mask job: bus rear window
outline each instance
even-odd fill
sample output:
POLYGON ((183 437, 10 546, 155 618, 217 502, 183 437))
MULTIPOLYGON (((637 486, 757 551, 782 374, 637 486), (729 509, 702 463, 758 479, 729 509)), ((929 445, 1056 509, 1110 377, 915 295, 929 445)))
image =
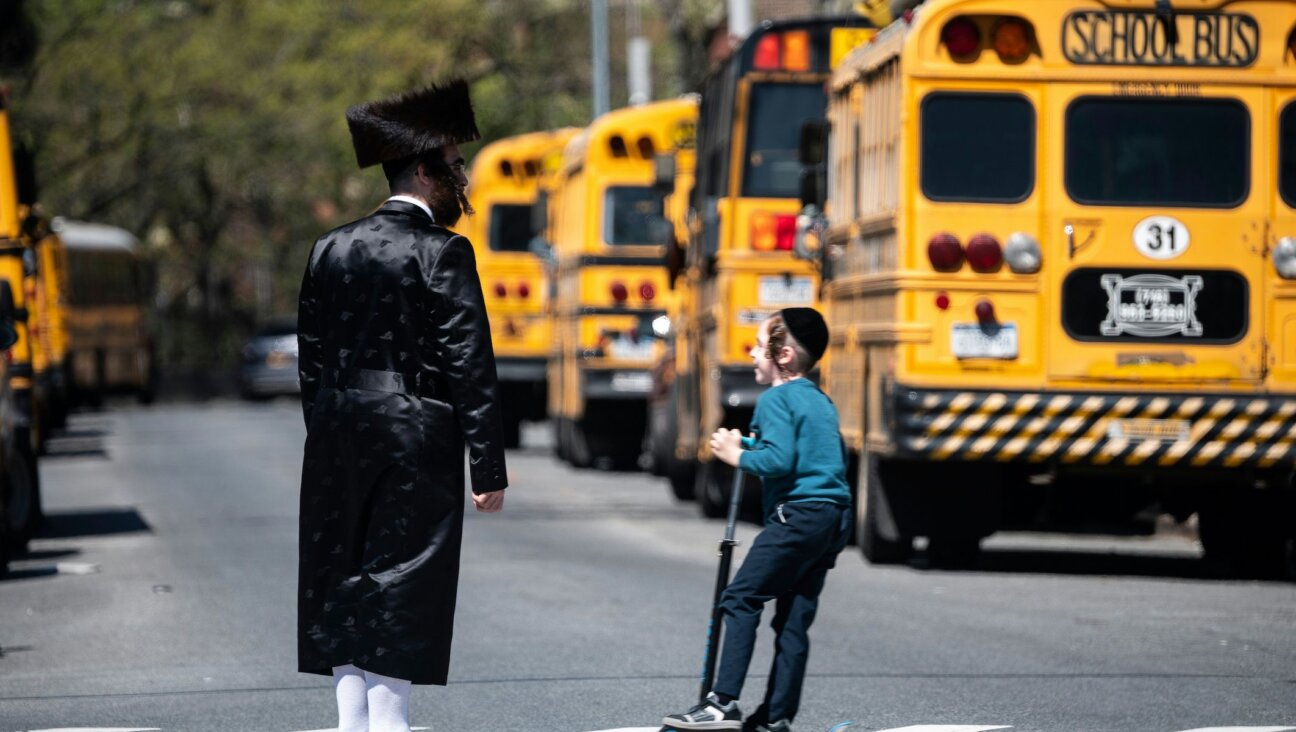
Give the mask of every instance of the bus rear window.
POLYGON ((1285 108, 1280 117, 1279 168, 1279 189, 1283 199, 1289 207, 1296 208, 1296 103, 1291 103, 1285 108))
POLYGON ((648 187, 623 187, 608 187, 605 193, 604 208, 604 238, 606 243, 614 245, 644 245, 659 244, 660 228, 664 215, 662 194, 648 187))
POLYGON ((510 204, 496 204, 491 207, 489 226, 489 246, 492 251, 509 252, 527 252, 531 235, 530 229, 532 207, 528 205, 510 204))
POLYGON ((921 111, 921 182, 923 193, 928 199, 937 201, 1016 202, 1026 199, 1034 189, 1035 165, 1035 113, 1032 104, 1022 96, 1000 94, 936 93, 925 97, 921 111))
POLYGON ((1150 205, 1230 208, 1244 202, 1249 190, 1250 117, 1240 102, 1217 99, 1131 99, 1127 98, 1082 98, 1071 105, 1066 114, 1065 181, 1069 195, 1078 203, 1098 205, 1150 205))
POLYGON ((800 134, 805 121, 823 119, 827 103, 823 84, 758 83, 751 86, 742 192, 749 197, 789 198, 798 196, 801 167, 798 158, 800 134))

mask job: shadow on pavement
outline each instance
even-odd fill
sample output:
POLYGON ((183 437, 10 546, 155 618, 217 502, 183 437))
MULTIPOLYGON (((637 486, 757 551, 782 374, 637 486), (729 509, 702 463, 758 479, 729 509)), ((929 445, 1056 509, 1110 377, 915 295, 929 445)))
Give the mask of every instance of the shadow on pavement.
POLYGON ((1199 557, 1137 554, 1119 554, 1106 551, 1031 549, 983 549, 975 571, 1010 573, 1033 573, 1159 577, 1194 579, 1210 579, 1220 577, 1219 570, 1199 557))
POLYGON ((109 535, 143 532, 151 532, 151 528, 138 512, 133 508, 74 511, 47 512, 44 525, 38 534, 38 538, 46 539, 109 535))

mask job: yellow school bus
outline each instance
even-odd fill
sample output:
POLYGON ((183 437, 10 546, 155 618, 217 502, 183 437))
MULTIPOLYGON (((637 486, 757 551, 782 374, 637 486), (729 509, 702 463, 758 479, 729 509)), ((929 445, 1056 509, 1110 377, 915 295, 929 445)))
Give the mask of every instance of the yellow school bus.
POLYGON ((69 381, 67 375, 67 334, 64 309, 64 293, 66 289, 66 253, 62 242, 44 217, 30 219, 29 231, 30 245, 33 251, 33 267, 26 283, 28 298, 32 305, 30 329, 37 348, 34 360, 36 377, 46 397, 42 421, 52 430, 65 426, 70 402, 69 381))
POLYGON ((695 180, 691 189, 683 273, 675 270, 688 294, 681 322, 675 323, 676 371, 674 382, 675 445, 667 471, 675 496, 695 496, 705 515, 719 516, 727 505, 728 469, 711 461, 706 438, 720 426, 747 430, 760 387, 756 384, 749 354, 761 321, 783 307, 815 305, 818 280, 814 267, 793 254, 800 172, 796 151, 803 122, 824 117, 826 104, 824 86, 834 65, 854 46, 866 41, 874 31, 865 17, 763 22, 702 85, 696 147, 695 180))
POLYGON ((476 248, 476 257, 490 322, 504 411, 506 447, 517 447, 520 440, 520 425, 523 420, 543 420, 546 415, 547 364, 552 338, 552 324, 546 314, 547 292, 544 265, 532 247, 531 217, 546 159, 559 158, 565 145, 578 130, 571 128, 548 132, 536 132, 499 140, 481 148, 473 157, 468 196, 476 213, 467 219, 465 232, 476 248))
POLYGON ((841 413, 844 437, 858 460, 857 539, 871 561, 901 561, 924 536, 932 558, 959 563, 975 557, 981 538, 1005 527, 1115 527, 1147 530, 1158 511, 1184 520, 1196 512, 1206 553, 1250 569, 1276 569, 1291 555, 1296 414, 1296 4, 1271 0, 1033 0, 933 0, 918 7, 911 22, 892 24, 839 68, 831 81, 827 167, 829 224, 823 244, 824 295, 832 336, 824 384, 841 413))
POLYGON ((24 206, 32 197, 30 177, 22 174, 12 146, 6 97, 0 93, 0 323, 0 340, 4 345, 0 368, 0 519, 0 556, 11 549, 21 551, 41 521, 41 494, 33 438, 32 399, 34 386, 24 282, 24 253, 28 250, 23 242, 22 217, 24 206))
POLYGON ((97 405, 107 393, 132 393, 142 403, 150 403, 154 399, 157 375, 154 344, 149 315, 150 274, 139 250, 139 241, 126 230, 113 226, 55 218, 51 224, 63 244, 67 265, 67 295, 65 309, 69 387, 75 400, 97 405))
POLYGON ((662 193, 653 187, 655 154, 673 149, 683 128, 691 129, 697 115, 696 99, 682 98, 612 111, 598 118, 566 145, 561 170, 552 178, 545 205, 547 240, 552 246, 554 341, 549 364, 549 414, 555 425, 558 455, 578 466, 608 461, 623 468, 635 466, 642 450, 651 365, 664 348, 653 330, 653 321, 665 314, 671 294, 662 260, 669 227, 663 217, 662 193))

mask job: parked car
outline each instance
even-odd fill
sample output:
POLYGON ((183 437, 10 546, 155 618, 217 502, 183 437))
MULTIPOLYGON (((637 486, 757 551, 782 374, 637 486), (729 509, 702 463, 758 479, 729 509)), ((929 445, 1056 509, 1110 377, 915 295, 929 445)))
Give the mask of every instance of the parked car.
POLYGON ((298 394, 300 390, 298 375, 298 348, 295 318, 279 318, 267 322, 260 326, 241 349, 239 370, 237 378, 241 395, 248 399, 262 399, 279 395, 298 394))

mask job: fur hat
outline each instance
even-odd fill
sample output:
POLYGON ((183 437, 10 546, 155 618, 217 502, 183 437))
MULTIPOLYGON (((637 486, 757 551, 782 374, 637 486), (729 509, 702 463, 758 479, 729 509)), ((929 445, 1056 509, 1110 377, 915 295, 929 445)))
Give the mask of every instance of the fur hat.
POLYGON ((805 307, 783 308, 780 314, 788 330, 796 341, 811 355, 815 362, 819 361, 826 350, 829 339, 829 332, 825 320, 815 309, 805 307))
POLYGON ((475 121, 467 82, 456 78, 441 86, 433 85, 392 98, 353 106, 347 109, 346 116, 359 167, 364 168, 376 164, 417 155, 439 147, 474 141, 480 137, 475 121))

